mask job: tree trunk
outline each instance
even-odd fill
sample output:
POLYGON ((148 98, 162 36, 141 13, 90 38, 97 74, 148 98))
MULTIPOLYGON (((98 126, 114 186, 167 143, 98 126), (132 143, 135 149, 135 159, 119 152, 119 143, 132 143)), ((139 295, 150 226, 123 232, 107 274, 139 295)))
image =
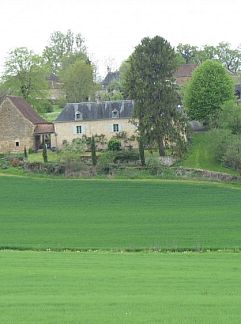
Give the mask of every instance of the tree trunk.
POLYGON ((143 166, 145 166, 145 155, 143 141, 141 136, 139 139, 139 153, 142 167, 143 166))
POLYGON ((159 143, 158 144, 159 156, 165 156, 165 148, 163 144, 163 141, 161 140, 157 142, 159 143))

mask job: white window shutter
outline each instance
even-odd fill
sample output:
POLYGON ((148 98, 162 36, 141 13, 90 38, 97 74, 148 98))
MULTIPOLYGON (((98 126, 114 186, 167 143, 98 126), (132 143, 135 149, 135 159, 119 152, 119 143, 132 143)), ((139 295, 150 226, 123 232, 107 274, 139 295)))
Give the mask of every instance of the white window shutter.
POLYGON ((77 134, 77 131, 76 126, 73 126, 73 134, 77 134))
POLYGON ((86 134, 86 126, 82 126, 81 128, 82 134, 86 134))
POLYGON ((122 132, 123 130, 123 128, 121 124, 119 124, 119 132, 122 132))

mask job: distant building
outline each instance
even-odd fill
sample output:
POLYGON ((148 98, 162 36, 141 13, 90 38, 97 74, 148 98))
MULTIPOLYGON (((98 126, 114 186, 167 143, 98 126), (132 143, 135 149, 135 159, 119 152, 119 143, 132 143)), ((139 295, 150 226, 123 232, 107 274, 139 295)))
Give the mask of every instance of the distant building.
POLYGON ((112 71, 108 70, 107 74, 104 79, 101 83, 102 87, 103 90, 107 90, 108 86, 113 82, 115 81, 119 81, 120 77, 120 72, 118 71, 110 72, 112 71))
POLYGON ((88 137, 96 135, 104 135, 107 141, 116 134, 124 132, 130 137, 135 134, 136 128, 130 121, 132 117, 134 109, 134 103, 130 100, 123 100, 121 101, 88 102, 74 103, 70 103, 65 106, 63 110, 54 122, 56 135, 52 142, 56 143, 56 147, 60 148, 65 142, 71 143, 73 139, 80 138, 84 135, 88 137))
POLYGON ((182 86, 188 81, 191 79, 193 71, 199 66, 196 64, 183 64, 181 65, 180 65, 175 73, 174 78, 175 76, 176 83, 178 86, 182 86))
POLYGON ((63 88, 63 84, 56 75, 52 73, 52 75, 51 73, 47 79, 49 86, 48 95, 48 99, 53 100, 51 101, 56 101, 58 100, 66 97, 66 94, 63 88))
POLYGON ((28 149, 38 150, 42 146, 43 142, 50 145, 50 134, 54 133, 54 125, 46 121, 41 117, 37 113, 23 98, 14 96, 5 96, 0 98, 0 152, 4 153, 13 152, 23 152, 25 146, 27 150, 28 149))

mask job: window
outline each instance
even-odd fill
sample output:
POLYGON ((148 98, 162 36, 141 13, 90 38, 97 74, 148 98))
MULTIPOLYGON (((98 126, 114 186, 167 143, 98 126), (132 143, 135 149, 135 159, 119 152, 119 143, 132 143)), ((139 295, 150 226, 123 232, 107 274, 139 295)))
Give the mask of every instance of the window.
POLYGON ((20 146, 20 142, 18 141, 16 141, 15 144, 16 147, 19 147, 20 146))
POLYGON ((113 124, 113 132, 119 132, 119 124, 113 124))
POLYGON ((118 110, 114 109, 112 112, 112 118, 119 118, 119 114, 118 110))
POLYGON ((82 113, 78 111, 75 113, 75 120, 82 120, 82 113))
POLYGON ((76 132, 77 134, 81 134, 82 132, 82 127, 80 126, 76 126, 76 132))

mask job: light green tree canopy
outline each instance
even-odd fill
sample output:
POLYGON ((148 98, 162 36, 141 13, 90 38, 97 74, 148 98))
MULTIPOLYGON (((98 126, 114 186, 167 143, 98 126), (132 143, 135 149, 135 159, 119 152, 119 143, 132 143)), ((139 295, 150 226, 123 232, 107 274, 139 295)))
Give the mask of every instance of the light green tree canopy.
POLYGON ((2 89, 4 89, 6 94, 18 95, 22 97, 36 108, 39 109, 40 99, 46 99, 48 93, 47 91, 48 87, 47 76, 49 75, 49 71, 47 67, 44 63, 41 57, 35 54, 31 51, 24 47, 20 47, 22 48, 17 48, 10 52, 8 57, 5 63, 5 69, 2 78, 2 89))
POLYGON ((210 60, 207 60, 195 70, 189 83, 186 88, 184 92, 184 104, 187 109, 188 113, 190 119, 194 120, 198 120, 208 122, 211 118, 215 118, 219 112, 222 106, 225 101, 232 100, 234 96, 234 87, 232 79, 224 67, 218 62, 210 60))
POLYGON ((94 82, 94 77, 93 68, 91 64, 86 63, 83 59, 79 58, 72 64, 67 65, 60 73, 60 77, 64 84, 64 88, 66 92, 66 97, 68 102, 75 102, 88 101, 89 98, 93 96, 96 89, 96 86, 94 82))
POLYGON ((50 67, 52 73, 57 74, 62 67, 64 60, 72 56, 77 56, 88 59, 87 57, 85 43, 84 45, 84 40, 80 33, 75 35, 71 30, 68 30, 66 34, 60 31, 56 31, 51 34, 49 44, 44 49, 43 53, 43 57, 50 67))

